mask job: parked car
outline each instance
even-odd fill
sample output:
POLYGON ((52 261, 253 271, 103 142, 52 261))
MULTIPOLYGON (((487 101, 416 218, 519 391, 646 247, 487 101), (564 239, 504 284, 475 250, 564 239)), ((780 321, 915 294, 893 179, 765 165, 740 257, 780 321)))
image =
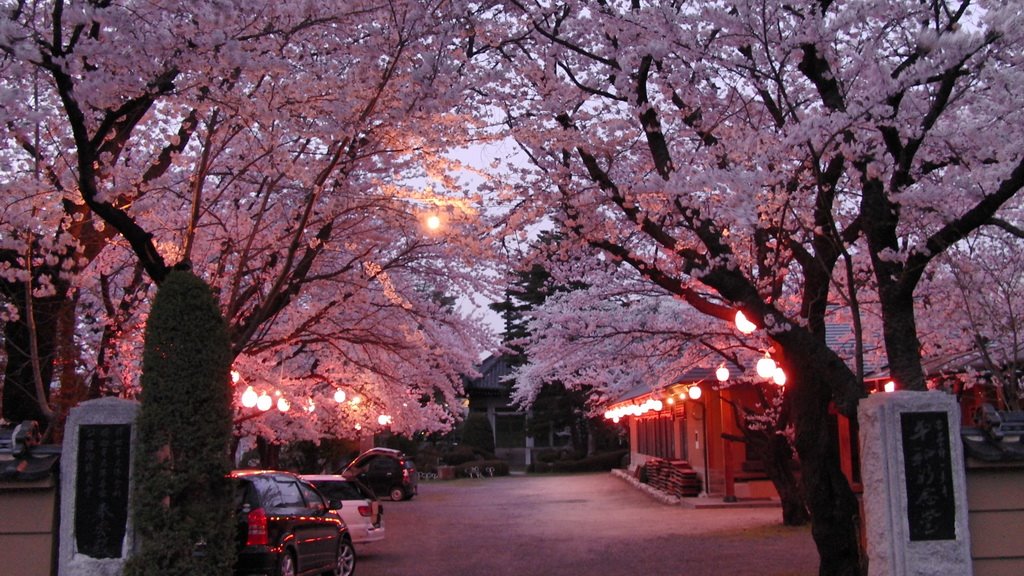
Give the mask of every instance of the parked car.
POLYGON ((300 477, 312 484, 328 499, 330 504, 339 503, 341 507, 337 511, 345 522, 353 542, 359 544, 379 541, 385 537, 385 528, 383 518, 383 507, 371 489, 355 478, 346 478, 340 475, 304 475, 300 477))
POLYGON ((418 493, 418 475, 414 462, 399 450, 377 447, 368 450, 360 454, 343 470, 342 475, 348 478, 356 478, 371 488, 378 498, 389 497, 393 502, 411 498, 418 493))
POLYGON ((331 574, 335 576, 353 576, 355 567, 355 553, 350 534, 342 518, 332 510, 328 502, 311 484, 288 472, 260 470, 238 470, 229 474, 237 483, 235 494, 238 556, 234 575, 302 576, 316 574, 331 574))

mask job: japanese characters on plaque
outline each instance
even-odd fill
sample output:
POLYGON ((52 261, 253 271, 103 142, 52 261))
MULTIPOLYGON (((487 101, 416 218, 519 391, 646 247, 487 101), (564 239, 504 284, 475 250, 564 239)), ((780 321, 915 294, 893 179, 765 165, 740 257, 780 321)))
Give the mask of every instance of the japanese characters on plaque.
POLYGON ((128 518, 129 483, 131 444, 131 424, 91 424, 79 426, 78 463, 76 490, 75 540, 78 552, 94 558, 120 558, 128 518))
POLYGON ((956 515, 950 445, 948 416, 946 412, 906 412, 900 413, 907 503, 907 515, 910 541, 956 540, 956 515))

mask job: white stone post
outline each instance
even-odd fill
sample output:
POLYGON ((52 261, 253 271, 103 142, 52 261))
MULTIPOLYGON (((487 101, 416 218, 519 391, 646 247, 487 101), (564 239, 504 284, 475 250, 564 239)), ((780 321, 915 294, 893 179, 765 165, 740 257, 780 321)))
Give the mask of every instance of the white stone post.
POLYGON ((110 397, 83 402, 71 410, 65 428, 61 464, 61 513, 58 563, 60 576, 116 576, 122 573, 125 561, 133 551, 134 541, 130 505, 131 484, 130 479, 135 433, 135 421, 139 406, 138 402, 110 397))
POLYGON ((861 401, 858 413, 865 528, 869 561, 869 576, 968 576, 972 574, 963 451, 960 436, 960 411, 954 397, 942 392, 899 392, 877 393, 861 401))

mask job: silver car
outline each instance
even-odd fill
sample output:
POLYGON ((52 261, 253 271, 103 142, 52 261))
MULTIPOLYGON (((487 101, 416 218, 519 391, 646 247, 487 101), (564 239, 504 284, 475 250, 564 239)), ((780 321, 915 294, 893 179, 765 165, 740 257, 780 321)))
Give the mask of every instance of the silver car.
POLYGON ((383 507, 370 489, 358 480, 344 477, 340 475, 304 475, 300 477, 312 484, 332 502, 338 501, 343 505, 336 511, 342 518, 347 526, 353 543, 368 543, 378 541, 385 537, 385 527, 383 519, 383 507))

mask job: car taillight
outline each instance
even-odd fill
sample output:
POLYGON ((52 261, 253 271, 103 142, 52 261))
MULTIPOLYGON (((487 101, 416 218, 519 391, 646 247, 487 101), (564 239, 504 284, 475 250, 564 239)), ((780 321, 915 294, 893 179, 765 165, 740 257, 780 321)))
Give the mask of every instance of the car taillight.
POLYGON ((406 468, 405 464, 403 461, 402 466, 403 480, 408 481, 410 476, 410 474, 408 468, 406 468))
POLYGON ((266 514, 263 508, 257 508, 250 511, 247 516, 248 530, 246 546, 264 546, 268 544, 268 526, 266 514))
POLYGON ((370 517, 372 512, 371 510, 371 506, 367 505, 358 506, 358 511, 361 516, 366 517, 370 517))

